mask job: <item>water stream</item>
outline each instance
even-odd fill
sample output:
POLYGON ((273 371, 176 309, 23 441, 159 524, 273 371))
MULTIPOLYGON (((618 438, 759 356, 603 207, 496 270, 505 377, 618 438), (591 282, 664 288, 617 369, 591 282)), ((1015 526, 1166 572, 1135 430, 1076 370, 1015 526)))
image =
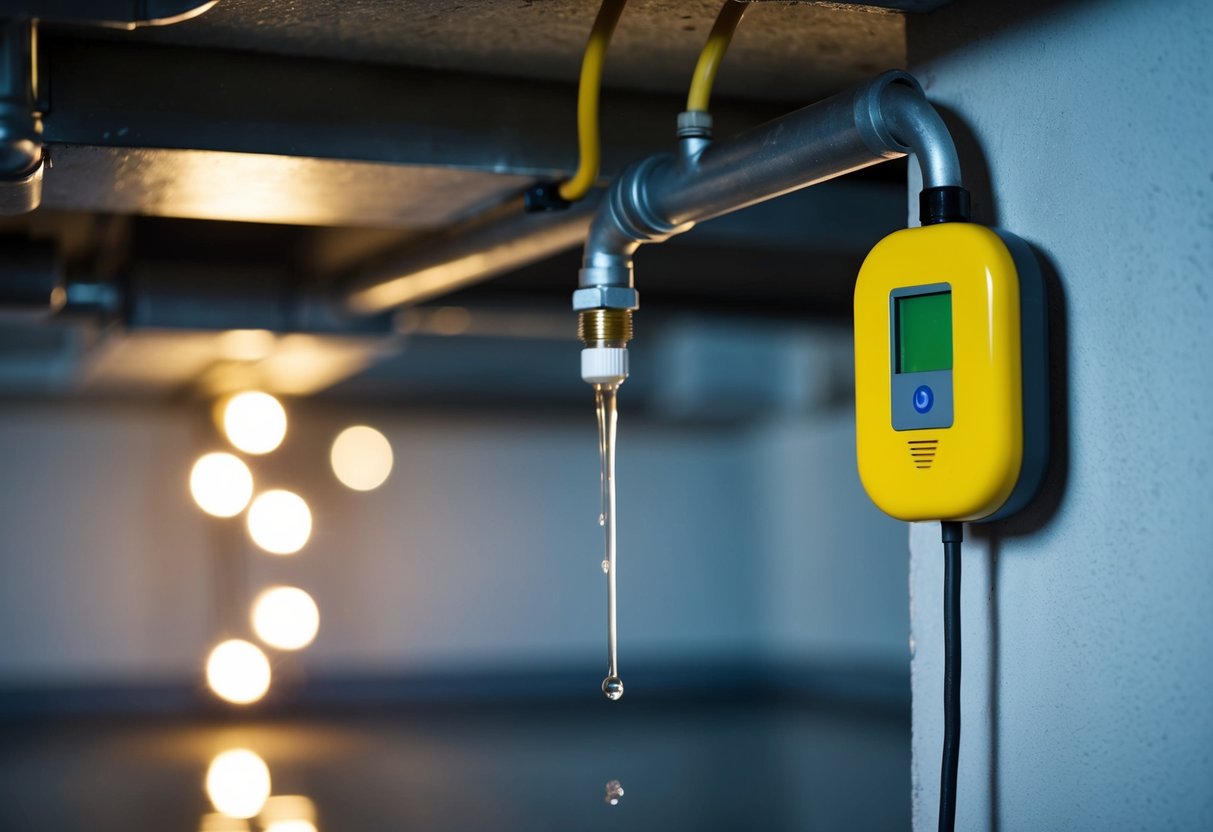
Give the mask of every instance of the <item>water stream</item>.
POLYGON ((601 511, 598 521, 605 531, 605 556, 601 566, 607 578, 608 596, 608 672, 602 684, 603 695, 614 702, 623 696, 623 684, 619 676, 618 668, 616 599, 617 585, 615 455, 617 415, 616 404, 619 383, 594 384, 596 401, 601 467, 601 511))

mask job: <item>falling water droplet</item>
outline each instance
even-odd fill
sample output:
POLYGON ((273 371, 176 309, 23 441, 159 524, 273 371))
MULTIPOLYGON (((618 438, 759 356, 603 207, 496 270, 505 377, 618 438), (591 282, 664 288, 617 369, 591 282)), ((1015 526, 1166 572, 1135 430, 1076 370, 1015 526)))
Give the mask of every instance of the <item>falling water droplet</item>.
POLYGON ((602 682, 602 690, 607 699, 614 701, 620 700, 624 693, 624 686, 621 679, 615 676, 609 676, 602 682))
POLYGON ((620 798, 624 795, 624 791, 619 780, 611 780, 606 783, 604 801, 611 806, 618 805, 620 798))
POLYGON ((604 559, 601 563, 601 567, 604 574, 609 574, 610 568, 610 564, 609 560, 604 559))
POLYGON ((605 525, 605 514, 601 512, 598 516, 598 523, 601 527, 605 525))

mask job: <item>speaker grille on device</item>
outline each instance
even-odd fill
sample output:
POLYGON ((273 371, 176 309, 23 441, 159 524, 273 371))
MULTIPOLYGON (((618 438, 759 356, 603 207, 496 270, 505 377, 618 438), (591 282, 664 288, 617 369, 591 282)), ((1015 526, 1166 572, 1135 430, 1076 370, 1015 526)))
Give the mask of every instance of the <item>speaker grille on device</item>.
POLYGON ((935 458, 939 440, 933 439, 931 440, 908 440, 908 445, 911 457, 916 468, 923 469, 931 468, 935 458))

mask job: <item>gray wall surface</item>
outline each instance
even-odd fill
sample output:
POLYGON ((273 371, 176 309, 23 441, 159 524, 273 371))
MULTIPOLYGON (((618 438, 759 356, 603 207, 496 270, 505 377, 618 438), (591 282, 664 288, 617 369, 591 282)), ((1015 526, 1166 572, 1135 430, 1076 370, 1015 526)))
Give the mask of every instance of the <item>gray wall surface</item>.
MULTIPOLYGON (((1052 306, 1062 398, 1053 409, 1064 435, 1043 500, 1023 517, 983 529, 970 527, 965 545, 963 715, 957 829, 971 830, 1213 829, 1213 376, 1213 163, 1205 145, 1213 103, 1207 68, 1213 36, 1213 6, 1201 0, 1170 3, 1113 2, 1001 4, 959 3, 909 24, 910 67, 969 137, 962 148, 979 220, 995 222, 1030 241, 1055 271, 1059 290, 1052 306)), ((942 722, 942 557, 937 524, 920 524, 911 534, 915 830, 936 826, 942 722)))
MULTIPOLYGON (((400 416, 389 412, 344 412, 294 406, 286 444, 264 459, 249 458, 258 488, 288 487, 308 499, 314 518, 312 539, 297 556, 270 557, 246 540, 242 518, 209 518, 194 506, 186 485, 192 460, 205 451, 229 449, 210 426, 205 407, 11 407, 0 415, 0 526, 6 530, 0 568, 0 680, 29 683, 193 678, 220 632, 248 637, 248 598, 270 582, 298 585, 315 595, 323 621, 315 646, 282 662, 320 674, 498 670, 517 660, 529 667, 591 656, 596 668, 605 653, 605 593, 598 514, 597 459, 592 402, 582 423, 539 417, 400 416), (395 468, 387 484, 372 493, 355 493, 341 486, 328 468, 328 445, 344 425, 369 422, 382 428, 394 446, 395 468), (240 563, 233 581, 216 571, 225 557, 240 563)), ((708 431, 686 432, 629 425, 624 414, 620 451, 620 623, 623 662, 674 646, 683 656, 737 654, 753 640, 755 582, 749 573, 724 569, 754 538, 745 488, 750 470, 743 448, 708 431)))
MULTIPOLYGON (((308 499, 314 514, 314 537, 296 557, 268 557, 246 540, 241 521, 209 518, 193 505, 187 486, 190 465, 201 452, 224 449, 202 406, 9 404, 0 409, 0 686, 196 681, 209 647, 225 632, 247 637, 247 598, 268 583, 296 584, 315 595, 323 622, 315 645, 297 655, 276 654, 275 668, 293 677, 488 671, 605 665, 605 600, 592 398, 582 418, 480 414, 433 415, 294 404, 285 446, 252 464, 258 488, 289 487, 308 499), (381 490, 355 494, 337 483, 328 467, 328 443, 351 422, 377 425, 394 445, 396 468, 381 490), (217 568, 225 557, 241 565, 232 581, 217 568)), ((852 415, 846 406, 749 426, 666 424, 633 417, 624 389, 619 429, 620 583, 620 655, 624 678, 636 663, 771 658, 779 661, 858 664, 905 674, 905 531, 869 505, 854 473, 852 415), (852 553, 844 562, 837 557, 843 541, 852 553)))
POLYGON ((791 420, 768 425, 755 439, 759 474, 755 486, 757 517, 766 555, 756 563, 739 566, 757 569, 761 588, 760 629, 763 652, 777 663, 810 661, 866 667, 906 668, 909 625, 906 601, 908 554, 906 526, 876 511, 863 490, 855 463, 854 409, 850 406, 805 420, 791 420))

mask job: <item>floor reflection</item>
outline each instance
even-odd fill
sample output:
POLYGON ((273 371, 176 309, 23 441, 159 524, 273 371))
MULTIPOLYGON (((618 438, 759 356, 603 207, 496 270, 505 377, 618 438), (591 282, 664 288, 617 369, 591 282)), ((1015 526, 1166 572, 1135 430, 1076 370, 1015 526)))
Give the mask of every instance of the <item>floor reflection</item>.
MULTIPOLYGON (((262 829, 266 832, 318 832, 315 822, 315 807, 311 799, 300 795, 268 796, 253 815, 246 816, 220 811, 203 814, 198 832, 249 832, 254 829, 262 829)), ((221 805, 212 798, 218 810, 221 805)))
POLYGON ((475 707, 319 715, 227 722, 150 717, 123 721, 78 718, 0 723, 0 829, 12 832, 155 830, 162 832, 358 832, 376 830, 730 830, 895 829, 909 827, 909 726, 907 713, 779 703, 638 705, 626 701, 616 704, 593 702, 594 707, 475 707), (627 797, 613 805, 603 799, 603 784, 615 780, 627 785, 627 797))

